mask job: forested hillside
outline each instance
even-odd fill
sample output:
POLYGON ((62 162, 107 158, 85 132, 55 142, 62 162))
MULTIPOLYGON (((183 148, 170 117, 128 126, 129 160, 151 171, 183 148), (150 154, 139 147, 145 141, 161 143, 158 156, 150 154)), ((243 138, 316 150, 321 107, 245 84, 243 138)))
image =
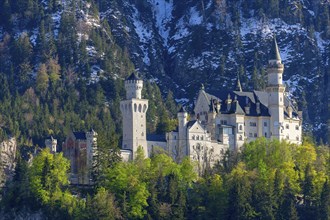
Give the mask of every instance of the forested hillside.
POLYGON ((244 90, 261 89, 265 88, 265 67, 268 57, 270 39, 276 34, 283 61, 285 65, 284 79, 297 104, 304 112, 304 131, 313 133, 318 141, 327 142, 326 136, 328 113, 328 88, 330 39, 329 2, 324 0, 305 1, 291 0, 248 1, 204 0, 177 1, 169 0, 143 0, 127 1, 105 0, 94 1, 82 0, 20 0, 16 1, 0 0, 0 68, 2 89, 0 95, 1 134, 20 136, 22 143, 30 144, 35 143, 41 145, 45 136, 53 134, 62 140, 65 134, 70 128, 75 129, 99 128, 107 125, 113 134, 120 134, 121 125, 118 102, 124 94, 122 79, 135 69, 149 82, 146 87, 145 94, 152 101, 148 113, 148 130, 153 132, 171 128, 173 123, 169 119, 176 114, 175 100, 181 104, 191 105, 196 97, 196 91, 203 82, 207 89, 232 89, 238 74, 244 90), (100 120, 102 114, 106 115, 107 120, 100 120))
MULTIPOLYGON (((284 78, 288 89, 304 113, 304 134, 312 134, 319 143, 330 143, 326 138, 329 92, 330 25, 329 0, 186 0, 15 0, 0 0, 0 141, 13 137, 17 139, 16 169, 12 181, 0 180, 6 184, 0 191, 0 219, 30 218, 39 219, 281 219, 330 219, 329 149, 305 138, 302 146, 296 146, 288 143, 259 139, 244 146, 239 154, 228 153, 214 169, 210 169, 202 176, 197 176, 192 163, 187 159, 178 164, 160 150, 145 160, 141 152, 136 160, 126 163, 121 162, 118 153, 122 131, 119 103, 125 96, 123 81, 131 72, 137 70, 145 81, 142 95, 150 101, 147 113, 147 133, 162 133, 174 129, 177 123, 175 119, 179 104, 191 107, 202 82, 207 90, 233 89, 238 74, 244 90, 264 89, 266 81, 265 71, 271 39, 276 34, 285 69, 284 78), (98 163, 93 172, 95 187, 86 189, 70 186, 68 180, 70 164, 61 153, 51 154, 44 147, 44 139, 52 134, 61 144, 70 130, 85 131, 93 128, 98 134, 98 163)), ((0 169, 0 179, 4 176, 0 169)))
POLYGON ((67 173, 70 163, 61 153, 51 154, 48 149, 42 150, 29 165, 25 160, 19 160, 16 168, 14 180, 7 184, 3 198, 0 202, 0 219, 230 219, 276 219, 280 220, 295 219, 310 220, 314 219, 327 220, 330 216, 330 193, 329 174, 330 162, 328 147, 318 147, 305 140, 303 145, 299 146, 291 145, 285 142, 271 141, 262 138, 244 145, 241 154, 227 154, 219 164, 203 176, 197 177, 193 164, 186 158, 179 164, 175 163, 170 157, 160 150, 149 158, 144 158, 143 149, 138 150, 136 160, 129 162, 120 162, 113 151, 110 156, 108 145, 101 141, 99 145, 101 159, 99 161, 97 173, 95 180, 96 184, 93 188, 78 188, 69 186, 67 173))

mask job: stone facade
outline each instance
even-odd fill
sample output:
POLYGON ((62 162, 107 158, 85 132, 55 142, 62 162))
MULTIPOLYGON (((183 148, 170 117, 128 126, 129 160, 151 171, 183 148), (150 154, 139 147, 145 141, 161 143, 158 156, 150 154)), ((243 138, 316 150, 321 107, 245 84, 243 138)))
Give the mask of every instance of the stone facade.
POLYGON ((63 155, 70 160, 71 165, 70 176, 70 183, 80 185, 93 185, 92 176, 92 172, 94 160, 97 152, 97 133, 93 130, 87 132, 70 132, 62 146, 63 155))
POLYGON ((141 98, 141 92, 144 82, 133 73, 125 82, 126 94, 126 100, 122 101, 120 107, 123 114, 123 154, 127 158, 130 151, 130 158, 133 159, 138 146, 142 146, 145 151, 145 155, 149 156, 155 146, 161 147, 178 162, 185 156, 190 157, 192 161, 197 161, 199 171, 201 172, 207 168, 212 166, 219 161, 227 150, 239 151, 244 142, 254 140, 259 137, 263 137, 270 139, 286 140, 292 143, 301 144, 302 140, 302 112, 298 111, 296 107, 285 92, 285 85, 283 85, 283 76, 284 66, 282 63, 276 40, 274 37, 267 69, 268 83, 265 91, 243 91, 237 78, 237 88, 233 91, 214 91, 206 92, 203 85, 200 90, 195 105, 194 112, 191 116, 191 120, 187 121, 188 115, 183 108, 178 113, 178 125, 177 129, 162 136, 146 136, 146 123, 145 118, 148 105, 148 101, 141 98))
MULTIPOLYGON (((148 155, 147 141, 146 136, 146 114, 148 107, 148 100, 142 99, 142 95, 143 81, 140 79, 133 73, 125 82, 126 96, 126 100, 120 101, 120 109, 122 113, 123 117, 123 141, 122 146, 123 150, 129 150, 135 153, 139 146, 143 148, 145 155, 148 155)), ((133 153, 132 155, 132 159, 135 158, 133 153)))
POLYGON ((45 140, 45 146, 50 149, 50 152, 54 154, 55 152, 56 154, 57 148, 57 139, 55 139, 51 136, 45 140))

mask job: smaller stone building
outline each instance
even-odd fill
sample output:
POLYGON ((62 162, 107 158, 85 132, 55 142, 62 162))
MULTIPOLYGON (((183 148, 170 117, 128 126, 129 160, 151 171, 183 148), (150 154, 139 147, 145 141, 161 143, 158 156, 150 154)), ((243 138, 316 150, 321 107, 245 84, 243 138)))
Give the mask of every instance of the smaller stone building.
POLYGON ((71 184, 84 185, 92 185, 93 183, 92 178, 93 162, 95 158, 96 154, 97 144, 97 133, 93 130, 87 132, 75 132, 71 131, 68 135, 65 141, 62 146, 63 155, 70 160, 71 165, 70 176, 70 180, 71 184))
POLYGON ((56 139, 51 136, 45 140, 45 146, 50 149, 50 152, 54 154, 55 152, 56 154, 57 148, 57 139, 56 139))

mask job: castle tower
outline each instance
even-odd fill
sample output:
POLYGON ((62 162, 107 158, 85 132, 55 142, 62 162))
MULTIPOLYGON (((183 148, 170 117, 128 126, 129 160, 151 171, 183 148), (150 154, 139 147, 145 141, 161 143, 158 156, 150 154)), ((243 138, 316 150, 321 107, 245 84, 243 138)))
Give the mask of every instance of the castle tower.
POLYGON ((88 132, 86 132, 87 146, 87 150, 86 154, 87 158, 87 166, 88 170, 87 175, 87 180, 90 182, 86 184, 91 184, 93 168, 96 166, 97 152, 97 136, 98 134, 92 129, 88 132))
POLYGON ((126 100, 120 101, 120 108, 122 113, 123 119, 123 135, 122 148, 126 150, 132 150, 133 159, 135 158, 135 154, 139 146, 143 148, 145 156, 148 157, 148 152, 146 136, 146 114, 148 107, 148 100, 142 99, 142 95, 143 81, 133 72, 125 81, 126 96, 126 100))
POLYGON ((267 72, 268 76, 268 84, 266 90, 268 94, 268 104, 269 112, 271 116, 270 125, 271 136, 280 140, 282 140, 284 136, 282 133, 284 118, 284 95, 285 87, 282 82, 283 78, 284 65, 281 63, 281 59, 277 43, 275 36, 274 37, 271 49, 270 58, 268 62, 267 72))
POLYGON ((178 120, 178 150, 179 148, 178 157, 180 161, 184 156, 185 156, 188 154, 187 147, 187 118, 188 114, 187 113, 183 107, 181 107, 181 108, 177 114, 178 120))
POLYGON ((45 143, 46 147, 50 149, 50 152, 54 154, 55 152, 56 154, 57 148, 57 139, 54 139, 51 135, 51 137, 45 140, 45 143))
POLYGON ((217 107, 218 102, 219 101, 215 99, 211 99, 210 108, 208 114, 207 129, 210 134, 212 140, 216 139, 215 138, 215 123, 217 112, 218 111, 216 107, 217 107))

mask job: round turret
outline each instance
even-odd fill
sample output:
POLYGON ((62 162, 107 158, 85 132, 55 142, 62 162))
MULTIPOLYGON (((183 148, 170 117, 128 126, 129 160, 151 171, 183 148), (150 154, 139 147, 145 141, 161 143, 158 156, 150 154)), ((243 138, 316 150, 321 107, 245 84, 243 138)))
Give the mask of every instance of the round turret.
POLYGON ((126 98, 127 100, 132 99, 141 99, 142 97, 143 80, 141 80, 134 72, 125 80, 126 98))
POLYGON ((268 76, 268 85, 282 85, 282 75, 284 70, 284 66, 281 61, 280 53, 278 47, 276 39, 276 37, 274 36, 270 53, 270 56, 268 62, 268 66, 267 70, 268 76))

